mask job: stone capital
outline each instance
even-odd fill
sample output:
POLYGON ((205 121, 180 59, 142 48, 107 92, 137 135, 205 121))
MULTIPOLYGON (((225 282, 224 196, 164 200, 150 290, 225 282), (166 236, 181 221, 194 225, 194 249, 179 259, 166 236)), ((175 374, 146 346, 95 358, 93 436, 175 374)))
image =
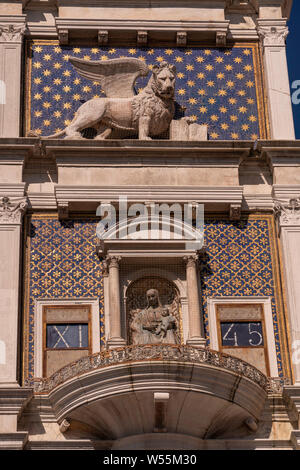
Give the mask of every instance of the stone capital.
POLYGON ((261 42, 264 47, 273 46, 277 46, 285 47, 286 43, 285 41, 289 33, 288 27, 281 22, 277 25, 276 22, 263 23, 259 21, 257 29, 261 42))
POLYGON ((274 211, 277 218, 280 226, 300 226, 300 198, 294 198, 290 199, 288 203, 283 203, 279 201, 274 201, 274 211))
POLYGON ((193 254, 191 255, 187 255, 183 257, 183 259, 186 263, 187 268, 191 267, 195 267, 198 260, 198 256, 197 254, 193 254))
POLYGON ((17 23, 13 23, 1 22, 1 18, 0 21, 0 43, 21 43, 25 32, 26 26, 24 22, 23 24, 17 23))
POLYGON ((6 196, 0 199, 0 225, 21 224, 23 214, 25 213, 28 205, 27 198, 10 198, 6 196))
POLYGON ((121 259, 121 256, 112 255, 108 255, 106 258, 106 266, 109 266, 109 268, 119 268, 119 263, 121 259))

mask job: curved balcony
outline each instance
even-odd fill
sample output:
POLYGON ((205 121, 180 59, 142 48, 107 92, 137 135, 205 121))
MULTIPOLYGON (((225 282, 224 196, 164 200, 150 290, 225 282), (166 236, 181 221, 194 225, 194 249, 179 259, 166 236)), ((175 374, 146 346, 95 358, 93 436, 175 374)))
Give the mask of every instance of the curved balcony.
POLYGON ((257 423, 268 392, 274 385, 267 377, 254 367, 240 359, 203 348, 196 348, 184 345, 146 345, 144 346, 131 346, 106 351, 83 358, 62 368, 47 379, 35 379, 26 385, 33 385, 36 395, 45 395, 49 400, 58 423, 67 418, 72 422, 82 423, 103 439, 110 439, 119 442, 132 436, 154 435, 157 424, 157 409, 155 409, 155 395, 168 396, 164 414, 158 421, 164 422, 164 432, 170 435, 183 435, 200 439, 232 437, 250 432, 245 423, 250 420, 257 423))

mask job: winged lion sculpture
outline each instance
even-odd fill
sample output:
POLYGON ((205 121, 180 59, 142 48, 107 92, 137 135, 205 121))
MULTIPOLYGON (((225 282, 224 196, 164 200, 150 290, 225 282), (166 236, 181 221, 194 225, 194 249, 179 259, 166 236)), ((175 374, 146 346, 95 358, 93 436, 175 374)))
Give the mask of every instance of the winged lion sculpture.
POLYGON ((137 136, 142 140, 151 140, 152 136, 160 135, 167 131, 173 118, 175 110, 174 97, 176 67, 165 62, 152 67, 152 75, 143 91, 135 95, 134 84, 137 78, 147 76, 149 72, 148 66, 141 60, 133 58, 124 58, 101 61, 87 61, 73 57, 69 60, 79 74, 86 78, 100 83, 106 97, 91 99, 79 107, 71 124, 62 131, 46 137, 55 138, 65 135, 65 139, 82 139, 81 130, 88 128, 94 128, 97 132, 95 139, 101 140, 111 138, 113 132, 117 130, 137 136))

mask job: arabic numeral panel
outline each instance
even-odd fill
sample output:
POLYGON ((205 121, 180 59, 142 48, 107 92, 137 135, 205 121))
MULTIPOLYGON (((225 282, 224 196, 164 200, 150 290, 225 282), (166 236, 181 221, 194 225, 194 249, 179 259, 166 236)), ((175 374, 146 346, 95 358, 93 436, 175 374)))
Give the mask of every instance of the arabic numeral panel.
POLYGON ((221 330, 222 346, 233 347, 264 347, 263 327, 261 322, 220 322, 221 330))

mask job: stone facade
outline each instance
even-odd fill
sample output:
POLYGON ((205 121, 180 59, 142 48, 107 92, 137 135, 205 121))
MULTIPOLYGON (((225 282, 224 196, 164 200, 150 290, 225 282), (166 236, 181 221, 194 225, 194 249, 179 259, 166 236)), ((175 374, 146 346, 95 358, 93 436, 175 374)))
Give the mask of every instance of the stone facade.
POLYGON ((300 343, 299 309, 300 145, 295 139, 286 58, 287 22, 292 0, 211 1, 140 2, 134 9, 130 1, 24 1, 0 2, 0 365, 0 449, 299 449, 300 343), (191 220, 184 237, 177 237, 178 219, 169 216, 167 233, 164 217, 155 219, 153 236, 143 237, 157 203, 186 214, 191 220), (203 229, 205 239, 193 244, 189 238, 203 229), (112 217, 117 217, 113 237, 106 237, 112 217), (123 236, 138 225, 140 237, 123 236), (204 206, 204 220, 198 217, 199 204, 204 206), (63 367, 56 371, 54 358, 63 367), (138 102, 138 120, 133 111, 138 102))

